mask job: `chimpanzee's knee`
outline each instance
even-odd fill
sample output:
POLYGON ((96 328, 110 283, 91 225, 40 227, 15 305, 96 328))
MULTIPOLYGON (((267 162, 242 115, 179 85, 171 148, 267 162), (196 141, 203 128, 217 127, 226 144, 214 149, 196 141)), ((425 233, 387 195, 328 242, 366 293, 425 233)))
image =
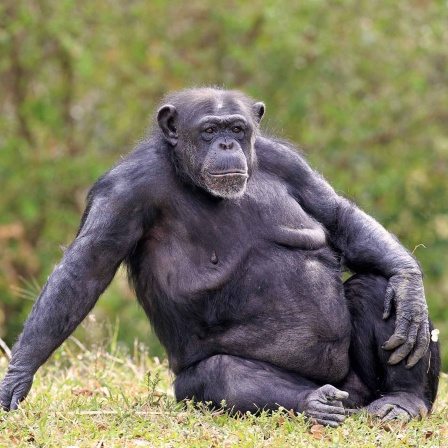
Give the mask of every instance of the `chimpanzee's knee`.
MULTIPOLYGON (((383 319, 384 300, 389 280, 381 276, 369 274, 358 274, 346 281, 344 286, 352 321, 352 333, 350 351, 351 368, 376 398, 384 394, 398 392, 408 392, 422 399, 430 412, 435 399, 438 385, 440 366, 440 354, 439 343, 431 342, 429 349, 422 359, 411 370, 405 367, 405 360, 395 365, 388 364, 389 357, 392 353, 381 348, 394 332, 395 328, 395 310, 392 310, 389 319, 383 319)), ((431 322, 430 329, 434 329, 431 322)))

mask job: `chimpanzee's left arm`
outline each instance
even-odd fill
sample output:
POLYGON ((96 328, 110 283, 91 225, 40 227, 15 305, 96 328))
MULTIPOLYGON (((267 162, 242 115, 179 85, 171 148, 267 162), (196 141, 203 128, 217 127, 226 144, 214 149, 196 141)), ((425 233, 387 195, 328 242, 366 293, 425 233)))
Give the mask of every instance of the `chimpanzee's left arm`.
POLYGON ((344 198, 337 196, 333 199, 335 204, 335 214, 328 226, 333 243, 342 252, 344 264, 354 272, 367 271, 379 272, 390 280, 386 292, 383 319, 389 318, 393 302, 396 310, 396 319, 395 332, 383 346, 386 351, 396 349, 389 358, 389 364, 397 364, 408 356, 406 367, 412 368, 425 353, 429 345, 430 337, 429 331, 428 310, 425 298, 421 269, 417 261, 398 241, 395 237, 388 232, 375 220, 344 198))
MULTIPOLYGON (((336 194, 329 184, 319 174, 312 170, 303 158, 285 145, 276 142, 275 164, 282 167, 282 176, 287 178, 293 193, 305 211, 314 217, 325 226, 332 244, 342 255, 345 265, 355 272, 378 272, 390 280, 385 299, 384 319, 389 316, 393 302, 396 310, 396 319, 395 332, 382 347, 387 350, 397 349, 390 355, 389 364, 396 364, 408 356, 406 367, 411 368, 425 353, 430 341, 428 314, 420 266, 413 256, 388 232, 376 221, 346 199, 336 194)), ((261 145, 267 141, 262 138, 261 145)))

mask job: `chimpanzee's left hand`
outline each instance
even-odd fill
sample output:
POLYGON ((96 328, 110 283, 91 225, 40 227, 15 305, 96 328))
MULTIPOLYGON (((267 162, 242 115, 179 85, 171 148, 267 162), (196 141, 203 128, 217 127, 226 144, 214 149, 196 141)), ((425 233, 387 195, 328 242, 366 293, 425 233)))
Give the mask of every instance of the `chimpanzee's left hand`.
POLYGON ((389 358, 388 364, 397 364, 409 355, 406 366, 408 368, 413 367, 426 352, 430 341, 428 310, 425 298, 421 272, 402 272, 391 277, 386 292, 383 320, 389 317, 393 300, 396 311, 396 317, 395 332, 383 346, 383 349, 388 350, 396 349, 389 358))

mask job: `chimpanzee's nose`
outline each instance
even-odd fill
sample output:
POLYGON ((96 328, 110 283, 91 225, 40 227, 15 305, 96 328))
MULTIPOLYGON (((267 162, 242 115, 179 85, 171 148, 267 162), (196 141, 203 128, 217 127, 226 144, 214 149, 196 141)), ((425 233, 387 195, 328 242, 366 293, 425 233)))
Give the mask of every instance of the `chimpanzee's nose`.
POLYGON ((223 150, 229 150, 233 149, 234 143, 232 140, 229 142, 228 143, 226 138, 225 140, 220 142, 219 144, 219 148, 223 150))

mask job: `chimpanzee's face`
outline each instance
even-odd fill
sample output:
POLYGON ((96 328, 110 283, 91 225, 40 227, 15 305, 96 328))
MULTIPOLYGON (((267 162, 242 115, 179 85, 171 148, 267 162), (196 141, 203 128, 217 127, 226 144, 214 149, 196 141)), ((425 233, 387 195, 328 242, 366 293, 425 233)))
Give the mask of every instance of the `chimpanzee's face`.
POLYGON ((193 109, 182 115, 173 105, 166 105, 160 109, 158 117, 159 125, 165 137, 174 147, 177 163, 190 180, 213 195, 224 198, 237 198, 244 194, 249 176, 255 162, 254 145, 256 127, 264 112, 264 107, 263 103, 257 103, 252 106, 252 110, 232 97, 217 100, 215 96, 211 102, 209 98, 204 99, 202 103, 196 103, 193 109))
POLYGON ((247 181, 249 176, 248 159, 252 159, 253 155, 252 141, 253 129, 252 123, 248 121, 246 117, 240 113, 224 113, 226 114, 206 115, 201 117, 195 127, 196 135, 192 140, 197 152, 197 167, 203 186, 214 195, 226 198, 234 198, 243 195, 246 188, 247 181))

